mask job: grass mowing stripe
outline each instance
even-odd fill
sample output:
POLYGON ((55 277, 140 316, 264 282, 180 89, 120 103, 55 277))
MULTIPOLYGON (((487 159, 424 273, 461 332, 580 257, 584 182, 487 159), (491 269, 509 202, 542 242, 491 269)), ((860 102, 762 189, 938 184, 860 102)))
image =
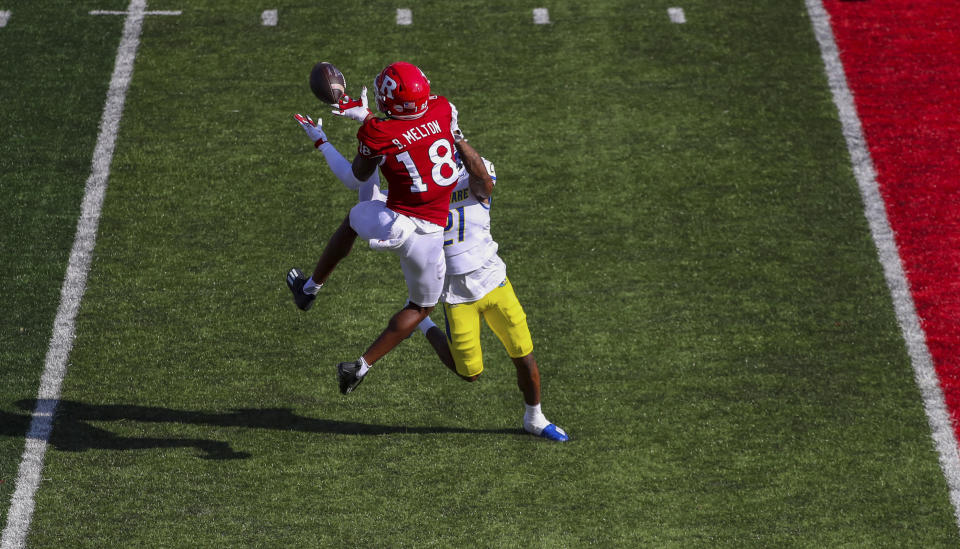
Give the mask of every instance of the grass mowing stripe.
POLYGON ((99 134, 93 157, 90 176, 87 180, 81 213, 61 293, 61 297, 46 358, 36 405, 34 409, 7 519, 7 523, 0 540, 0 548, 9 549, 24 547, 34 507, 34 498, 40 479, 45 453, 50 436, 75 332, 75 320, 85 289, 95 243, 98 225, 127 90, 130 82, 146 5, 146 0, 131 0, 101 121, 99 134))
POLYGON ((947 482, 956 520, 960 526, 960 459, 957 452, 957 442, 924 333, 917 316, 914 303, 882 198, 877 183, 876 174, 833 35, 828 15, 820 0, 806 0, 807 7, 821 51, 834 100, 837 106, 855 175, 863 197, 865 212, 884 272, 915 374, 915 378, 924 400, 924 405, 941 465, 947 482))

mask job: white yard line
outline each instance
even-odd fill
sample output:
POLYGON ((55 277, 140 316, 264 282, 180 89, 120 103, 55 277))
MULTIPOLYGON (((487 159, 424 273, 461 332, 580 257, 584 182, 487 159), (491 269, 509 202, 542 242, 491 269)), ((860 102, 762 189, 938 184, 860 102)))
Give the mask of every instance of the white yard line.
POLYGON ((277 26, 278 22, 278 9, 272 9, 270 10, 264 10, 261 15, 261 21, 263 26, 277 26))
MULTIPOLYGON (((127 15, 130 11, 108 10, 91 10, 88 15, 127 15)), ((167 15, 174 16, 182 14, 182 10, 158 10, 156 11, 144 11, 143 15, 167 15)))
POLYGON ((146 0, 131 0, 128 10, 100 125, 100 131, 93 156, 90 176, 87 180, 78 225, 61 292, 61 298, 54 323, 37 398, 7 517, 7 523, 0 539, 0 549, 18 549, 24 547, 34 511, 35 495, 40 482, 46 451, 75 334, 75 319, 84 293, 95 244, 98 225, 126 94, 131 79, 146 7, 146 0))
POLYGON ((396 11, 396 24, 398 25, 407 26, 412 24, 412 9, 398 8, 396 11))
POLYGON ((926 336, 920 324, 902 262, 886 212, 885 204, 879 192, 875 170, 835 41, 829 17, 820 0, 806 0, 806 5, 821 51, 832 94, 839 113, 853 168, 863 200, 867 218, 911 361, 916 381, 922 396, 935 447, 939 455, 940 464, 947 482, 955 519, 960 527, 960 457, 956 438, 941 388, 926 341, 926 336))
POLYGON ((8 23, 12 14, 12 12, 8 10, 0 10, 0 28, 5 27, 8 23))
POLYGON ((549 12, 547 8, 534 8, 533 11, 533 24, 550 24, 549 12))
POLYGON ((682 24, 686 23, 686 19, 685 14, 683 8, 677 7, 672 7, 667 10, 670 21, 677 24, 682 24))

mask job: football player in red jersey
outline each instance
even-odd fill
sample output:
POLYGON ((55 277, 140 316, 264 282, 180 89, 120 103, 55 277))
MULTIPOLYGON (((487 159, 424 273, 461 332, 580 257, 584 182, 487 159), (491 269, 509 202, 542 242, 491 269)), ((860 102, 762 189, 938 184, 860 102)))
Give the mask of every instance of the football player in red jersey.
POLYGON ((287 282, 298 308, 309 309, 318 291, 340 260, 348 255, 358 234, 380 249, 389 249, 399 257, 408 289, 409 303, 391 318, 386 328, 357 361, 337 364, 337 374, 341 394, 349 393, 361 382, 371 366, 410 334, 437 304, 442 290, 445 271, 443 233, 447 218, 450 195, 459 175, 454 153, 459 150, 467 171, 476 177, 490 179, 478 153, 460 140, 456 108, 443 97, 431 95, 429 81, 419 67, 399 61, 384 68, 374 81, 377 107, 387 118, 376 117, 368 110, 365 87, 359 100, 343 97, 334 114, 360 121, 358 153, 349 165, 327 141, 321 129, 310 119, 297 115, 297 120, 327 159, 334 173, 343 181, 352 181, 357 189, 376 176, 378 168, 388 183, 389 194, 386 203, 379 200, 363 200, 354 207, 328 243, 311 277, 307 279, 295 268, 287 274, 287 282))

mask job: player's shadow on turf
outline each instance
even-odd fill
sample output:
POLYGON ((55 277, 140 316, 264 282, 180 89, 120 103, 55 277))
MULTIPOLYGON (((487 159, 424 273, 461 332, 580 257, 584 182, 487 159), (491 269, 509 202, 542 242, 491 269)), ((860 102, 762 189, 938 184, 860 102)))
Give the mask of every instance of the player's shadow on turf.
MULTIPOLYGON (((223 427, 234 427, 331 434, 374 435, 401 433, 415 434, 472 433, 517 434, 519 429, 475 429, 444 427, 414 427, 370 424, 319 419, 296 415, 288 408, 238 409, 223 413, 181 410, 158 407, 130 405, 94 405, 71 401, 61 401, 58 406, 49 443, 61 451, 84 451, 90 449, 129 450, 192 447, 201 451, 204 459, 244 459, 250 457, 249 452, 235 452, 228 442, 199 438, 167 438, 119 436, 90 422, 128 421, 150 423, 169 423, 223 427)), ((0 435, 23 437, 29 428, 32 413, 37 401, 30 399, 16 402, 17 406, 27 411, 27 415, 13 414, 0 411, 0 435)))

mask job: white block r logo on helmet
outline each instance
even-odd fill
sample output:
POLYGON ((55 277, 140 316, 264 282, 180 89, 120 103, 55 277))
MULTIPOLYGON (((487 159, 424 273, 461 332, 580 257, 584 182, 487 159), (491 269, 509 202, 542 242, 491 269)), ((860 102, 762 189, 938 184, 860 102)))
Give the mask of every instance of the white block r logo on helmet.
POLYGON ((404 62, 397 62, 386 66, 375 79, 374 84, 378 109, 389 116, 400 119, 413 119, 418 118, 426 112, 429 105, 430 91, 430 83, 423 71, 414 65, 404 62))
POLYGON ((387 98, 394 99, 393 92, 398 86, 397 82, 395 81, 387 75, 383 75, 383 77, 380 83, 378 90, 378 94, 387 98))

